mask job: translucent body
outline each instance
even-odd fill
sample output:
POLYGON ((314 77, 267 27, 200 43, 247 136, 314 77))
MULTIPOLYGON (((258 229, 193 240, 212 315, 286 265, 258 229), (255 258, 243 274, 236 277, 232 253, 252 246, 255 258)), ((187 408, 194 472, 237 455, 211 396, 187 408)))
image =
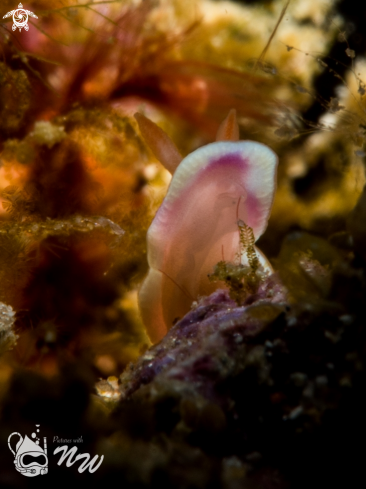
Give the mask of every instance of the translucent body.
MULTIPOLYGON (((182 160, 175 172, 166 196, 148 231, 148 259, 150 270, 140 290, 139 298, 141 314, 152 342, 160 340, 171 326, 189 310, 192 302, 200 296, 210 294, 218 286, 209 282, 207 276, 220 260, 235 261, 239 250, 239 235, 237 221, 241 220, 252 227, 256 241, 266 228, 274 196, 276 177, 277 158, 271 149, 259 143, 248 141, 220 141, 203 147, 195 151, 182 160)), ((258 256, 264 267, 271 268, 268 260, 258 251, 258 256)))

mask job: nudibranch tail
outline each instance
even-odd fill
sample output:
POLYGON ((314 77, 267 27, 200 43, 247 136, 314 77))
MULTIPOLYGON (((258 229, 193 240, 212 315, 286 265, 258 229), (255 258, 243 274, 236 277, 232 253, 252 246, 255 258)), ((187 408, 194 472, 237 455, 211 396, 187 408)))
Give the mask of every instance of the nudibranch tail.
POLYGON ((178 284, 173 281, 164 273, 151 267, 149 272, 142 285, 139 291, 139 307, 142 320, 147 330, 150 339, 154 344, 162 339, 173 324, 179 319, 183 317, 190 308, 194 298, 180 288, 178 284))
POLYGON ((216 141, 239 141, 239 128, 236 117, 236 113, 235 109, 231 109, 228 115, 224 120, 219 127, 216 137, 216 141))
POLYGON ((156 158, 160 161, 172 175, 182 160, 182 156, 174 143, 166 133, 158 126, 140 113, 136 113, 134 116, 139 126, 142 135, 148 145, 156 158))
MULTIPOLYGON (((240 248, 240 235, 237 222, 243 221, 253 234, 253 242, 259 238, 266 228, 272 206, 276 183, 277 157, 271 149, 260 143, 249 141, 221 141, 201 147, 183 159, 175 171, 166 196, 148 231, 148 262, 151 270, 141 289, 139 298, 141 314, 151 339, 155 342, 162 338, 168 329, 189 310, 191 303, 199 297, 213 292, 217 286, 208 279, 216 264, 224 259, 228 262, 236 262, 240 248)), ((256 253, 260 264, 267 270, 272 270, 268 261, 251 242, 251 253, 256 253)), ((245 263, 248 257, 242 252, 241 262, 245 263)))

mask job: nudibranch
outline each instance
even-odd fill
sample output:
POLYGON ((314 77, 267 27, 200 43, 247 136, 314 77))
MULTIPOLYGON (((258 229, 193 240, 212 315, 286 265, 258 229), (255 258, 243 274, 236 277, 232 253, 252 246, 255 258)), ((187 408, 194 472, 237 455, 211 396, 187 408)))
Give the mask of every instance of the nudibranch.
MULTIPOLYGON (((183 317, 190 309, 192 302, 202 296, 211 294, 218 286, 209 281, 208 276, 219 261, 236 262, 240 246, 240 235, 237 224, 243 222, 252 229, 256 241, 266 229, 273 201, 276 184, 277 156, 272 150, 263 144, 251 141, 240 141, 235 112, 233 109, 219 128, 216 141, 197 149, 183 159, 178 150, 167 134, 147 118, 140 114, 135 115, 143 137, 155 155, 173 175, 166 197, 155 215, 147 234, 149 272, 139 291, 139 305, 142 318, 152 343, 159 341, 179 318, 183 317)), ((271 265, 265 256, 255 247, 258 260, 265 270, 272 271, 271 265)), ((247 264, 247 258, 243 252, 240 263, 247 264)))

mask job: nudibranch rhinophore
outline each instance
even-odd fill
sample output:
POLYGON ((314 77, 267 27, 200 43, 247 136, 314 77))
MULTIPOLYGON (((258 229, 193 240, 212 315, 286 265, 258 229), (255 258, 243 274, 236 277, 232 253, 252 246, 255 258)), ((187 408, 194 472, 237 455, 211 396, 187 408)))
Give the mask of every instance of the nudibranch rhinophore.
MULTIPOLYGON (((135 115, 143 136, 155 155, 173 175, 166 197, 155 215, 147 234, 149 272, 139 292, 140 312, 150 338, 154 343, 160 340, 178 319, 184 316, 190 309, 192 302, 201 296, 208 295, 218 287, 207 279, 219 261, 235 262, 240 248, 238 222, 242 221, 253 230, 256 241, 266 229, 273 201, 276 184, 277 156, 272 150, 263 144, 251 141, 238 141, 239 134, 235 113, 233 109, 218 130, 217 141, 196 150, 183 159, 172 141, 159 127, 140 114, 135 115)), ((265 270, 272 270, 267 258, 255 247, 259 261, 265 270)), ((247 264, 247 257, 243 254, 241 260, 242 264, 247 264)))

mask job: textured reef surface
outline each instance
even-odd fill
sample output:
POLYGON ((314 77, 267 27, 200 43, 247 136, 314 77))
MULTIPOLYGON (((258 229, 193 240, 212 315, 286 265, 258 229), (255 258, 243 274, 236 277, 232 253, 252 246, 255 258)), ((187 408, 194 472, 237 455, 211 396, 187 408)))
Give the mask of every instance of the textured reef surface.
POLYGON ((260 287, 255 296, 250 296, 246 301, 252 305, 239 306, 230 298, 228 290, 218 290, 210 296, 199 301, 195 308, 172 327, 162 341, 142 355, 136 364, 130 364, 121 377, 121 399, 129 398, 131 394, 144 385, 153 382, 176 380, 181 382, 185 389, 201 394, 209 400, 225 404, 230 402, 220 390, 220 383, 240 370, 239 366, 246 356, 246 344, 250 337, 256 336, 267 324, 286 310, 286 292, 276 276, 270 276, 260 287))
MULTIPOLYGON (((364 361, 365 355, 365 321, 356 301, 350 308, 349 297, 339 297, 340 283, 359 288, 358 293, 364 294, 363 273, 343 264, 335 271, 327 300, 304 300, 296 304, 288 302, 287 291, 276 275, 269 276, 254 295, 249 297, 246 305, 240 306, 230 299, 227 292, 219 291, 204 299, 169 331, 163 340, 148 351, 121 375, 120 398, 117 414, 138 419, 140 410, 146 410, 154 430, 164 432, 170 441, 199 448, 201 457, 207 461, 220 460, 220 482, 216 480, 217 487, 323 487, 327 485, 356 483, 360 475, 362 451, 357 447, 356 438, 361 440, 365 434, 363 390, 365 385, 364 361)), ((309 259, 306 264, 307 273, 315 277, 322 269, 320 263, 309 259)), ((202 470, 213 485, 213 468, 208 469, 199 458, 186 468, 202 463, 202 470)), ((186 474, 183 485, 191 483, 190 475, 186 474)))

